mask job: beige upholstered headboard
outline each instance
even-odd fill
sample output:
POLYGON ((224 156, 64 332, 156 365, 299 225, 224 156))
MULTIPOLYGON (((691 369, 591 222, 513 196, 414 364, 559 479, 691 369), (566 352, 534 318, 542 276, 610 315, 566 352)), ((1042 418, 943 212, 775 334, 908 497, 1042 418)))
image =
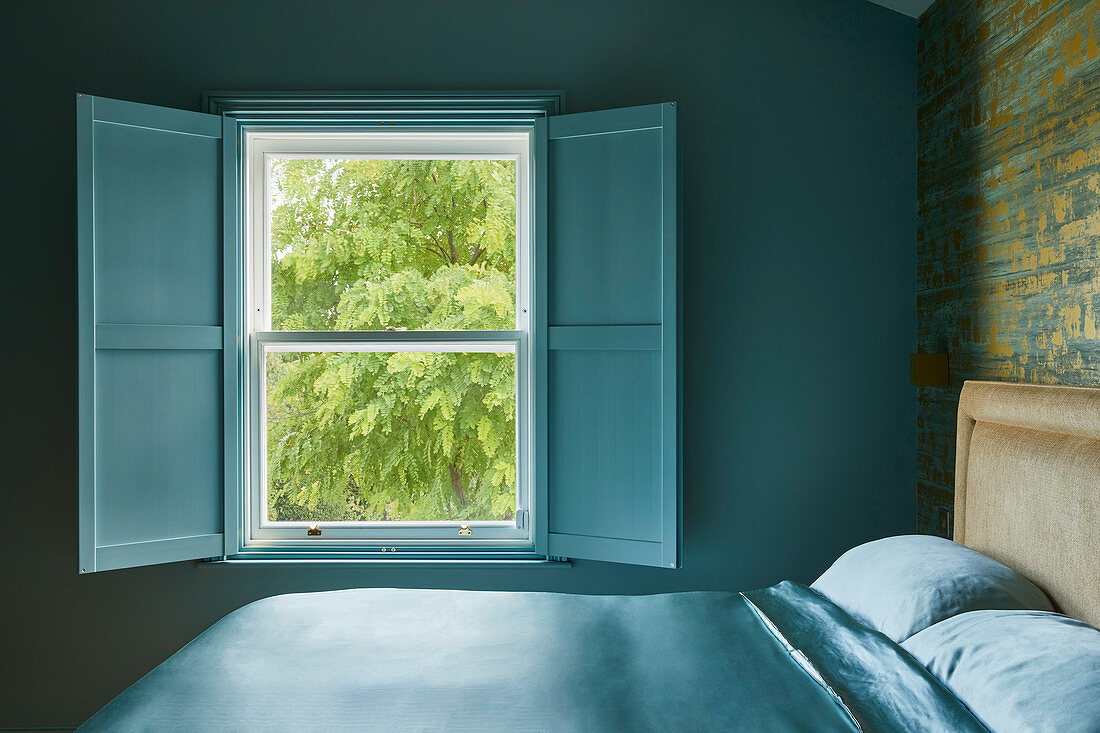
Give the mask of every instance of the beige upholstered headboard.
POLYGON ((1062 612, 1100 627, 1100 389, 969 381, 962 388, 958 417, 954 533, 954 540, 1010 566, 1040 586, 1062 612))

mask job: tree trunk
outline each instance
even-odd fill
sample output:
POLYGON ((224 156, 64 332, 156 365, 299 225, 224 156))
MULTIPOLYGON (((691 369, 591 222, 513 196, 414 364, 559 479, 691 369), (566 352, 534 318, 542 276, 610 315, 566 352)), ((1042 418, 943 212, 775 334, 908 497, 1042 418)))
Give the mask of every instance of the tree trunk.
POLYGON ((450 255, 450 264, 454 265, 458 263, 458 254, 455 247, 454 240, 454 233, 451 231, 447 231, 447 239, 450 255))
POLYGON ((449 464, 449 470, 452 490, 458 502, 460 508, 466 507, 466 501, 461 474, 454 464, 449 464))

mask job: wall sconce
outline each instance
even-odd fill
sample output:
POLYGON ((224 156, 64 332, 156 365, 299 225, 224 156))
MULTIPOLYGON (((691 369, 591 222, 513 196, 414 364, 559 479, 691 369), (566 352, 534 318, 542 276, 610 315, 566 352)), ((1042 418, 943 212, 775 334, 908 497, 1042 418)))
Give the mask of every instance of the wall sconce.
POLYGON ((948 353, 917 353, 910 355, 910 384, 914 386, 943 386, 949 384, 949 366, 948 353))

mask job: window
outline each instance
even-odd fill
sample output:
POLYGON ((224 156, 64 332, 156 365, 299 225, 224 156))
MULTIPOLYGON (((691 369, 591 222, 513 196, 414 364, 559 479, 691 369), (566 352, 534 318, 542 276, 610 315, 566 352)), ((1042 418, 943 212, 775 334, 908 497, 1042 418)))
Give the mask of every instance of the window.
POLYGON ((472 94, 210 94, 206 114, 77 95, 80 572, 195 559, 231 561, 524 562, 573 558, 672 567, 680 565, 679 167, 675 103, 563 115, 557 92, 472 94))
POLYGON ((331 133, 310 129, 288 132, 245 131, 243 164, 247 195, 245 312, 249 314, 246 453, 252 457, 244 502, 248 519, 245 547, 315 545, 330 541, 422 549, 438 541, 475 546, 530 547, 529 496, 529 354, 530 170, 531 126, 522 131, 467 129, 457 133, 418 129, 331 133))

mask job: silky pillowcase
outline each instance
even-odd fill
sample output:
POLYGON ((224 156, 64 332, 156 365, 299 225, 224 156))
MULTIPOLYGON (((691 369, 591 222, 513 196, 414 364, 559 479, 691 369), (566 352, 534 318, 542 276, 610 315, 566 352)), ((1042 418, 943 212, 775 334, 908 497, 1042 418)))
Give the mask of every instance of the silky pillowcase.
POLYGON ((898 643, 933 624, 960 613, 982 609, 1054 610, 1045 594, 1027 579, 995 560, 947 539, 924 535, 904 535, 868 542, 845 553, 810 586, 864 624, 880 631, 898 643))
POLYGON ((986 610, 961 614, 936 624, 912 636, 901 645, 946 685, 992 731, 1049 731, 1053 733, 1095 733, 1100 730, 1100 631, 1083 622, 1052 612, 986 610))

